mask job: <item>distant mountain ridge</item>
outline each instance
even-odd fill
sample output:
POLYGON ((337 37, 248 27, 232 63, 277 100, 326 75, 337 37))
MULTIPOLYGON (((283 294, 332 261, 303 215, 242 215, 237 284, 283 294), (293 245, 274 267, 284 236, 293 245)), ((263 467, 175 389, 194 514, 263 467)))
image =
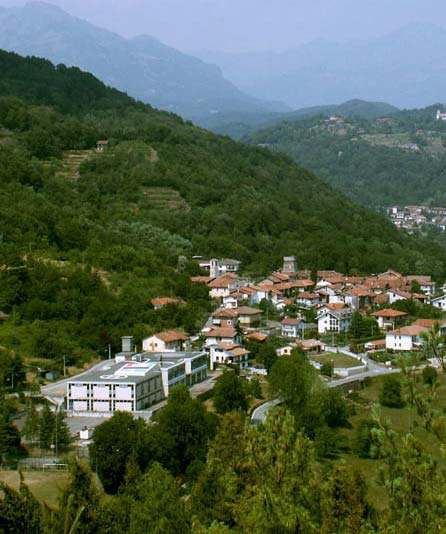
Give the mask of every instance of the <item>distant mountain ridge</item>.
POLYGON ((315 106, 284 113, 225 113, 215 114, 200 121, 200 124, 216 133, 227 135, 237 139, 250 134, 261 128, 269 127, 284 121, 292 121, 306 119, 319 116, 323 117, 327 117, 331 115, 341 115, 347 117, 353 117, 365 119, 372 119, 395 113, 399 111, 397 107, 391 105, 383 102, 369 102, 357 99, 353 99, 338 105, 315 106))
POLYGON ((444 110, 445 106, 436 104, 423 109, 405 110, 390 114, 380 120, 347 118, 339 121, 335 119, 327 122, 315 117, 303 120, 287 121, 260 129, 244 138, 247 143, 266 145, 271 149, 289 154, 300 165, 311 170, 324 180, 356 201, 370 207, 417 204, 446 207, 446 121, 436 119, 437 110, 444 110))
POLYGON ((306 107, 358 98, 375 101, 385 101, 402 108, 424 107, 434 102, 446 100, 446 67, 444 55, 446 44, 446 30, 435 25, 421 24, 412 24, 384 36, 368 40, 340 43, 318 40, 284 52, 260 52, 240 54, 205 51, 196 54, 204 60, 219 65, 225 76, 243 90, 260 98, 265 97, 281 100, 294 108, 306 107))
POLYGON ((201 60, 168 47, 153 37, 143 36, 127 39, 109 31, 99 28, 68 14, 58 7, 44 2, 30 2, 23 7, 13 8, 0 8, 0 48, 26 55, 44 57, 55 63, 63 63, 68 66, 75 66, 92 73, 106 83, 156 107, 177 113, 190 118, 194 118, 220 112, 231 111, 258 112, 287 110, 286 106, 260 100, 245 94, 224 78, 219 68, 205 63, 201 60))

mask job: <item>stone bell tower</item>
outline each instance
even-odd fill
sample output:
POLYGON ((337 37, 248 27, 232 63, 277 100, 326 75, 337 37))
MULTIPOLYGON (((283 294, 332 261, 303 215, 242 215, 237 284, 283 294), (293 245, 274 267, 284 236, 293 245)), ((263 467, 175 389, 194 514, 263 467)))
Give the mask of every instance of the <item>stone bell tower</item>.
POLYGON ((285 256, 283 260, 283 265, 282 272, 286 274, 295 273, 297 272, 297 261, 295 256, 285 256))

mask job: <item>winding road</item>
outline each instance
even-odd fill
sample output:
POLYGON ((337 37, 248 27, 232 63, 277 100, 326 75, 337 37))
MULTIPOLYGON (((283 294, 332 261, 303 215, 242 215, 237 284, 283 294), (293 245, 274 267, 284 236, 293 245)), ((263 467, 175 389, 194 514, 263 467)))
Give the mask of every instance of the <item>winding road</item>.
MULTIPOLYGON (((377 363, 370 359, 365 355, 361 355, 363 362, 367 364, 368 370, 364 372, 343 378, 330 381, 326 384, 330 388, 334 388, 339 387, 362 380, 366 378, 389 374, 397 373, 401 372, 399 368, 389 368, 377 363)), ((254 425, 264 423, 269 409, 283 402, 279 397, 270 401, 268 401, 259 406, 252 412, 251 419, 251 424, 254 425)))

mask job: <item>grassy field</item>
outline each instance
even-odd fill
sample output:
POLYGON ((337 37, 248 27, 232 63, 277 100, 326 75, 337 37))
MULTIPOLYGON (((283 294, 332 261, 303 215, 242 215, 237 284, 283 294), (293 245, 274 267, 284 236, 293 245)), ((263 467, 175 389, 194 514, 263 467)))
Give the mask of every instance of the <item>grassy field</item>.
POLYGON ((335 368, 342 368, 355 367, 363 365, 361 361, 341 352, 337 353, 328 352, 315 355, 310 355, 308 359, 318 362, 322 364, 327 363, 333 363, 335 368))
MULTIPOLYGON (((398 409, 379 406, 380 419, 389 421, 392 429, 402 436, 408 432, 412 432, 441 465, 446 465, 440 451, 440 445, 438 441, 433 435, 417 425, 419 419, 414 408, 406 404, 405 408, 398 409)), ((347 442, 352 445, 357 427, 361 420, 370 419, 372 409, 378 405, 378 401, 382 386, 384 377, 379 377, 372 380, 367 387, 353 396, 350 402, 354 405, 356 414, 350 418, 352 429, 343 429, 342 433, 347 442)), ((353 453, 342 453, 339 460, 357 468, 365 476, 369 489, 369 499, 380 509, 385 508, 386 492, 378 481, 379 473, 384 464, 383 460, 368 459, 360 458, 353 453)), ((442 376, 442 384, 438 387, 436 395, 431 405, 433 409, 446 409, 446 385, 442 376)), ((420 382, 419 388, 425 388, 420 382)))
MULTIPOLYGON (((60 494, 67 485, 69 476, 67 471, 52 472, 32 471, 24 471, 23 473, 25 482, 31 491, 39 501, 44 502, 49 506, 53 506, 57 505, 57 501, 60 494)), ((5 483, 14 488, 18 489, 20 481, 18 471, 0 471, 0 481, 5 483)))

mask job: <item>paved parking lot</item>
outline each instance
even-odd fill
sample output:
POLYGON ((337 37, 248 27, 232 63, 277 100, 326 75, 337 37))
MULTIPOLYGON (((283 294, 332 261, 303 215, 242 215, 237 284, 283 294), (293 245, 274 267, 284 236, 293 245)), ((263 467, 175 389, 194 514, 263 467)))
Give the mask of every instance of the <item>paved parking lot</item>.
POLYGON ((85 427, 94 428, 102 423, 108 419, 101 417, 88 416, 90 417, 67 417, 65 420, 69 428, 70 434, 74 437, 79 437, 79 431, 85 427))

